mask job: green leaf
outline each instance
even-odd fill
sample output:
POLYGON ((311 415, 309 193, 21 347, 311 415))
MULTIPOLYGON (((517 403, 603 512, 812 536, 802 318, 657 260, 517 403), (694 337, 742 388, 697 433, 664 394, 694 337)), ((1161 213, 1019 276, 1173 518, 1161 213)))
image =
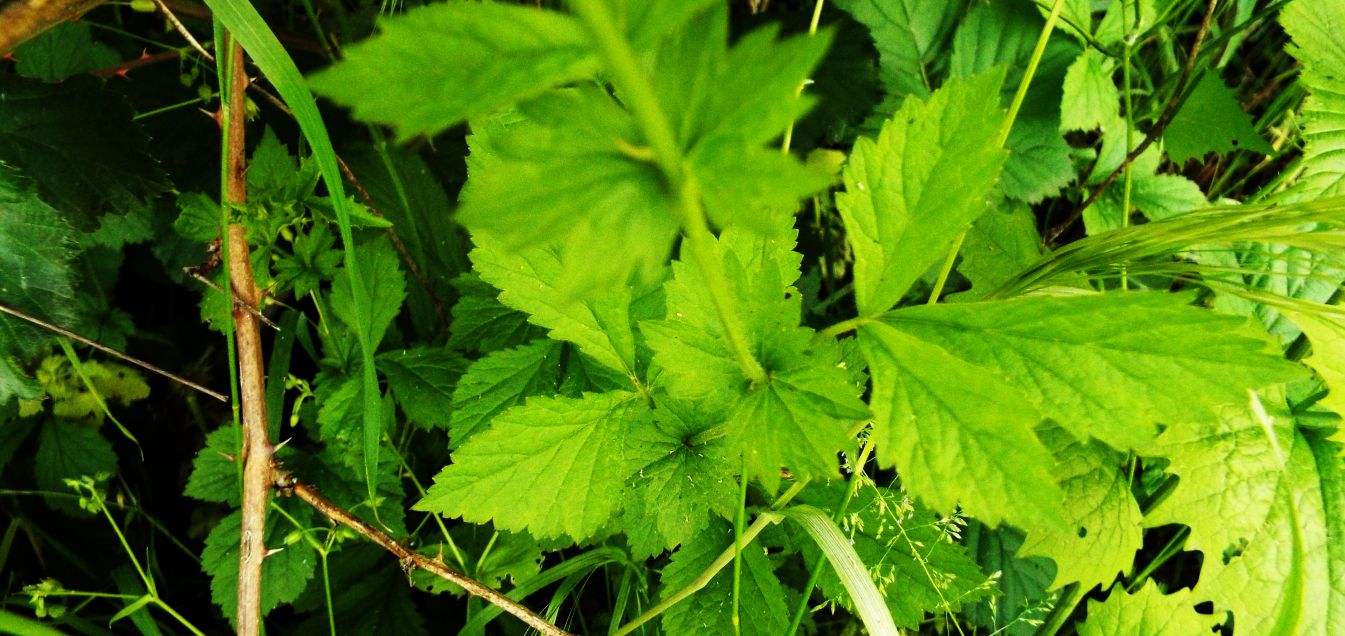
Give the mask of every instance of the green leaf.
MULTIPOLYGON (((42 423, 34 458, 34 481, 37 489, 59 493, 71 493, 71 489, 65 483, 65 479, 78 479, 82 477, 117 473, 117 457, 111 444, 91 425, 55 419, 42 423)), ((47 498, 46 502, 54 508, 70 514, 86 515, 88 511, 83 511, 69 499, 47 498)))
MULTIPOLYGON (((951 54, 949 58, 949 72, 952 77, 967 78, 985 73, 998 66, 1006 66, 1013 75, 1020 75, 1025 61, 1030 57, 1044 21, 1033 11, 1025 11, 1008 3, 987 3, 975 3, 960 22, 953 36, 951 54)), ((1016 86, 1018 78, 1008 76, 1006 84, 1016 86)))
POLYGON ((1065 526, 1041 527, 1027 519, 1021 524, 1028 533, 1018 556, 1040 555, 1052 559, 1057 565, 1053 589, 1075 581, 1084 589, 1100 584, 1104 590, 1121 573, 1128 571, 1142 545, 1142 514, 1132 494, 1129 477, 1125 472, 1126 456, 1094 441, 1079 442, 1057 424, 1051 423, 1039 428, 1039 436, 1056 457, 1053 473, 1058 479, 1065 494, 1065 526))
POLYGON ((452 408, 453 393, 457 383, 468 367, 467 361, 459 354, 435 347, 419 347, 412 349, 385 352, 376 358, 376 365, 387 379, 390 390, 411 421, 423 428, 447 428, 452 408))
POLYGON ((566 275, 557 284, 567 296, 592 295, 617 289, 634 276, 650 280, 661 271, 678 229, 676 212, 657 167, 631 155, 631 147, 640 144, 642 137, 633 119, 606 92, 590 86, 549 93, 519 105, 520 113, 473 122, 468 181, 462 193, 458 220, 473 233, 479 245, 486 234, 511 250, 543 245, 556 249, 566 275))
POLYGON ((1284 7, 1279 16, 1280 23, 1293 41, 1285 49, 1302 64, 1298 83, 1309 92, 1300 110, 1306 121, 1301 136, 1303 141, 1302 170, 1289 190, 1279 198, 1284 202, 1300 201, 1345 194, 1345 139, 1338 134, 1340 122, 1345 116, 1345 65, 1345 55, 1338 43, 1338 35, 1345 26, 1345 17, 1338 4, 1330 0, 1295 0, 1284 7))
POLYGON ((115 50, 93 39, 89 25, 76 22, 62 22, 22 44, 14 50, 15 70, 18 74, 47 82, 57 82, 76 75, 116 65, 122 61, 115 50))
POLYGON ((1011 636, 1032 636, 1037 630, 1032 621, 1039 623, 1046 618, 1052 608, 1050 596, 1046 591, 1055 576, 1055 566, 1050 560, 1038 557, 1015 558, 1024 536, 1017 529, 1005 526, 992 530, 973 520, 963 532, 966 547, 986 574, 996 576, 996 596, 966 608, 965 615, 974 623, 993 633, 997 632, 1011 636))
POLYGON ((1169 594, 1163 594, 1153 582, 1149 581, 1132 595, 1117 586, 1105 601, 1088 600, 1088 617, 1078 628, 1079 636, 1101 636, 1113 634, 1126 634, 1136 636, 1163 636, 1171 634, 1198 634, 1211 632, 1218 621, 1215 617, 1195 612, 1196 601, 1189 589, 1179 589, 1169 594))
MULTIPOLYGON (((747 545, 741 552, 742 573, 738 595, 741 634, 766 636, 786 633, 789 623, 784 587, 774 572, 775 567, 759 546, 747 545)), ((736 633, 732 622, 734 589, 732 568, 722 568, 705 586, 688 598, 672 606, 661 616, 665 634, 725 634, 736 633)), ((660 575, 660 598, 664 599, 691 583, 733 543, 733 532, 727 522, 717 522, 675 553, 660 575)))
POLYGON ((448 344, 455 349, 488 353, 524 344, 535 338, 543 336, 545 331, 529 323, 527 315, 505 306, 497 300, 498 290, 475 275, 465 274, 452 282, 461 294, 451 310, 453 330, 448 344))
POLYGON ((855 450, 854 432, 861 421, 869 417, 869 411, 850 380, 838 347, 809 348, 812 330, 799 329, 773 338, 766 343, 762 362, 770 377, 766 385, 751 388, 737 402, 728 418, 728 433, 726 441, 734 456, 743 454, 750 474, 762 480, 768 490, 774 491, 779 483, 780 468, 786 467, 799 476, 838 477, 837 453, 843 451, 853 457, 855 450))
POLYGON ((1299 378, 1303 368, 1283 360, 1278 350, 1243 318, 1223 315, 1189 305, 1191 294, 1135 293, 1022 298, 1003 301, 912 307, 888 314, 887 325, 940 347, 964 360, 1001 374, 1044 415, 1051 417, 1079 438, 1094 437, 1118 449, 1142 448, 1154 438, 1158 422, 1209 421, 1223 404, 1246 404, 1248 390, 1299 378))
MULTIPOLYGON (((17 174, 0 163, 0 304, 59 325, 73 326, 75 297, 70 262, 74 255, 73 231, 57 211, 43 202, 17 174)), ((11 316, 0 316, 0 356, 18 355, 27 358, 37 353, 39 346, 50 336, 47 332, 11 316)), ((21 386, 6 382, 2 392, 24 392, 21 386)))
POLYGON ((1049 473, 1050 455, 1032 431, 1042 417, 1030 402, 993 373, 967 362, 945 350, 901 331, 885 321, 866 324, 859 330, 860 344, 872 372, 873 386, 870 403, 874 413, 873 439, 881 466, 896 466, 906 490, 937 510, 952 512, 959 504, 986 524, 1034 522, 1044 524, 1061 523, 1062 493, 1049 473))
POLYGON ((220 205, 205 194, 196 192, 179 193, 177 201, 180 212, 172 227, 181 235, 194 241, 203 242, 211 241, 220 236, 220 205))
MULTIPOLYGON (((1262 520, 1250 535, 1233 550, 1214 556, 1207 550, 1200 579, 1192 594, 1197 600, 1213 600, 1216 612, 1230 609, 1239 633, 1327 635, 1335 633, 1341 625, 1342 607, 1339 567, 1341 550, 1338 539, 1345 502, 1342 492, 1342 465, 1331 444, 1286 429, 1278 429, 1281 446, 1287 447, 1278 477, 1268 476, 1259 480, 1273 493, 1269 508, 1263 508, 1262 520)), ((1192 509, 1192 520, 1203 520, 1200 509, 1192 509)), ((1190 487, 1199 488, 1210 482, 1195 481, 1190 487)))
POLYGON ((366 253, 361 274, 364 279, 357 283, 352 280, 350 267, 344 267, 334 278, 330 302, 333 311, 352 331, 361 335, 360 342, 366 342, 371 350, 376 349, 393 320, 400 312, 405 295, 405 280, 400 270, 400 260, 388 241, 380 239, 364 245, 366 253), (360 284, 370 294, 357 296, 352 287, 360 284), (361 306, 361 299, 366 302, 361 306))
POLYGON ((595 71, 595 58, 586 32, 575 20, 564 14, 522 6, 458 2, 419 8, 402 16, 380 21, 381 34, 344 51, 343 61, 309 78, 315 91, 353 109, 357 118, 393 125, 401 141, 420 134, 433 135, 463 120, 538 94, 554 86, 578 80, 595 71), (445 52, 451 52, 451 62, 445 62, 445 52))
POLYGON ((911 97, 885 125, 876 142, 864 138, 858 139, 844 173, 846 192, 837 195, 837 207, 843 217, 855 259, 855 294, 861 315, 874 316, 897 304, 913 282, 935 262, 944 258, 951 244, 986 208, 985 198, 993 187, 1007 154, 993 144, 1003 116, 997 105, 1002 72, 992 72, 976 78, 950 81, 926 102, 911 97))
POLYGON ((1243 150, 1270 155, 1275 151, 1257 132, 1252 124, 1252 116, 1243 110, 1231 90, 1224 85, 1217 72, 1208 72, 1192 91, 1164 131, 1163 138, 1168 155, 1175 164, 1180 165, 1192 158, 1201 158, 1209 152, 1224 152, 1243 150))
POLYGON ((293 632, 298 636, 327 636, 334 630, 345 636, 378 636, 395 634, 399 636, 419 636, 430 633, 425 626, 425 618, 415 602, 407 576, 385 551, 371 545, 357 545, 342 550, 330 558, 330 581, 334 626, 330 624, 328 615, 323 609, 324 598, 320 593, 322 585, 315 585, 304 597, 306 608, 312 611, 309 618, 293 632))
POLYGON ((895 4, 878 0, 838 0, 837 5, 867 27, 880 56, 880 77, 891 95, 898 97, 910 94, 922 97, 929 95, 930 89, 925 79, 929 74, 927 66, 935 63, 945 49, 954 26, 967 4, 960 1, 938 2, 924 2, 920 0, 901 0, 895 4))
POLYGON ((639 449, 639 454, 657 456, 656 460, 639 468, 627 485, 621 525, 630 539, 632 551, 636 557, 653 556, 664 550, 693 541, 709 524, 715 516, 730 519, 738 504, 738 490, 734 458, 727 454, 724 444, 718 441, 696 444, 696 435, 714 426, 714 419, 710 414, 697 411, 693 405, 683 404, 671 399, 663 399, 654 413, 655 426, 638 429, 630 434, 629 444, 639 449))
POLYGON ((470 365, 458 382, 454 391, 450 430, 451 444, 456 448, 485 428, 497 416, 531 396, 554 394, 557 389, 562 347, 559 343, 543 339, 520 347, 493 352, 470 365))
POLYGON ((1208 555, 1207 564, 1219 561, 1233 550, 1238 550, 1261 531, 1279 496, 1287 457, 1293 442, 1290 419, 1281 392, 1267 392, 1267 396, 1258 399, 1268 416, 1263 422, 1247 403, 1226 408, 1215 425, 1178 424, 1168 429, 1143 454, 1165 457, 1169 463, 1167 470, 1180 478, 1174 490, 1145 515, 1145 526, 1155 527, 1171 523, 1181 523, 1191 528, 1186 544, 1189 549, 1199 550, 1208 555), (1274 431, 1275 439, 1270 439, 1269 431, 1274 431))
POLYGON ((1061 118, 1060 127, 1061 131, 1082 130, 1092 130, 1103 127, 1119 117, 1120 97, 1116 86, 1112 79, 1114 72, 1114 62, 1092 47, 1087 47, 1075 60, 1066 72, 1063 97, 1061 103, 1061 118))
MULTIPOLYGON (((315 572, 319 558, 309 544, 302 540, 289 543, 285 541, 286 535, 296 530, 290 521, 279 514, 268 514, 267 518, 265 543, 270 548, 285 546, 283 550, 267 555, 262 562, 262 578, 260 608, 263 616, 280 605, 293 601, 304 591, 315 572)), ((238 578, 241 523, 241 512, 235 511, 216 523, 207 536, 201 556, 201 568, 211 579, 212 599, 232 624, 236 624, 238 578)), ((289 514, 297 519, 303 528, 313 524, 311 509, 301 504, 288 510, 289 514)))
POLYGON ((1015 123, 1006 144, 1010 154, 1004 165, 1000 185, 1002 191, 1010 198, 1035 203, 1057 194, 1075 179, 1075 170, 1070 157, 1071 149, 1059 133, 1054 121, 1041 118, 1020 118, 1015 123))
POLYGON ((239 468, 235 458, 241 447, 239 443, 237 429, 232 426, 224 426, 208 434, 204 446, 193 461, 193 468, 183 494, 201 501, 227 504, 231 506, 239 506, 241 502, 239 468))
POLYGON ((1017 274, 1025 270, 1042 256, 1042 239, 1036 228, 1036 220, 1030 209, 1019 203, 1004 209, 991 209, 976 220, 967 235, 960 253, 961 257, 957 270, 972 283, 970 294, 975 297, 994 290, 1017 274))
POLYGON ((604 394, 589 394, 579 399, 537 397, 496 417, 488 429, 472 437, 453 454, 454 463, 441 470, 425 497, 413 509, 460 517, 479 524, 491 520, 502 530, 526 530, 540 538, 567 536, 579 542, 595 534, 616 512, 628 474, 626 440, 634 428, 651 425, 651 412, 636 394, 616 392, 604 394))
MULTIPOLYGON (((1339 414, 1345 415, 1345 325, 1328 315, 1286 311, 1285 313, 1302 329, 1312 346, 1312 354, 1302 360, 1318 374, 1328 393, 1316 403, 1339 414)), ((1343 432, 1345 428, 1338 428, 1332 439, 1344 443, 1343 432)))
POLYGON ((304 297, 317 290, 323 281, 331 280, 336 276, 341 259, 341 252, 335 248, 335 241, 327 227, 315 226, 310 231, 298 234, 292 244, 293 254, 289 256, 282 255, 275 264, 276 282, 283 286, 291 286, 296 297, 304 297))
POLYGON ((483 235, 477 238, 478 246, 471 254, 474 267, 483 280, 500 289, 499 300, 504 305, 530 314, 530 322, 548 328, 550 337, 576 344, 586 354, 614 370, 621 371, 635 379, 635 348, 629 309, 632 291, 627 287, 599 299, 580 299, 571 297, 555 287, 553 282, 564 278, 564 267, 553 251, 543 248, 535 248, 512 252, 483 235))
POLYGON ((146 135, 131 121, 132 113, 121 97, 90 77, 74 77, 58 84, 43 84, 0 75, 0 91, 6 98, 0 102, 0 156, 36 182, 39 195, 66 214, 66 218, 79 230, 92 230, 97 216, 111 209, 122 213, 145 205, 147 200, 168 188, 165 175, 148 152, 146 135))
MULTIPOLYGON (((990 594, 988 579, 957 540, 958 523, 938 517, 928 510, 914 505, 905 493, 895 488, 877 488, 866 484, 857 491, 849 506, 850 512, 841 521, 850 543, 877 586, 886 609, 899 627, 915 630, 931 614, 954 613, 990 594)), ((833 569, 824 568, 818 584, 827 598, 852 609, 849 593, 833 569)), ((808 500, 834 503, 841 488, 832 488, 821 492, 825 500, 812 495, 808 500)), ((805 556, 814 561, 813 551, 805 548, 805 556)))

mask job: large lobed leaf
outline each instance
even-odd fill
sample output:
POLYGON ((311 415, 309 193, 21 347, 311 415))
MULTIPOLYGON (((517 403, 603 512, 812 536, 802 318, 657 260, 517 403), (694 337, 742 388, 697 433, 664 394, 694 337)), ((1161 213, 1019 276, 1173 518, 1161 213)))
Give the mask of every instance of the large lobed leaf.
POLYGON ((493 521, 498 528, 509 530, 525 530, 542 539, 566 535, 579 542, 595 534, 617 511, 628 472, 626 437, 637 427, 651 426, 651 411, 636 394, 615 392, 603 394, 588 394, 581 398, 535 398, 496 417, 489 428, 468 439, 454 454, 454 463, 443 469, 415 509, 463 518, 474 523, 493 521))
POLYGON ((998 104, 1002 70, 965 80, 953 80, 934 93, 927 102, 912 98, 885 124, 877 140, 858 139, 844 172, 845 192, 837 195, 837 207, 843 217, 854 256, 855 297, 861 315, 874 316, 896 305, 911 286, 930 266, 944 258, 954 239, 986 210, 986 200, 1008 155, 994 143, 1003 118, 998 104))
MULTIPOLYGON (((27 182, 6 166, 0 163, 0 302, 7 306, 60 325, 69 326, 74 319, 75 303, 72 272, 69 263, 74 254, 74 231, 56 210, 42 201, 27 182)), ((31 325, 11 316, 0 316, 0 357, 16 355, 26 358, 36 353, 48 334, 31 325)), ((11 394, 31 393, 17 384, 0 380, 0 403, 6 402, 11 394)))
POLYGON ((1244 319, 1219 314, 1188 305, 1192 297, 1185 294, 1123 293, 1119 294, 1021 298, 1003 301, 912 307, 893 312, 884 319, 888 326, 939 346, 961 359, 1000 373, 1038 409, 1080 438, 1094 437, 1118 449, 1137 448, 1151 442, 1159 422, 1209 421, 1223 404, 1245 404, 1248 390, 1303 377, 1302 367, 1283 360, 1276 348, 1244 319))

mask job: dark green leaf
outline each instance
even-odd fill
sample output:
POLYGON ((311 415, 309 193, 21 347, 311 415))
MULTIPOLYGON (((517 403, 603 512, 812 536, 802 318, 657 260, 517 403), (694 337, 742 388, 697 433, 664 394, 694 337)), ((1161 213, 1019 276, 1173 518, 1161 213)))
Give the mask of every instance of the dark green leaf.
POLYGON ((443 349, 430 347, 385 352, 376 358, 376 365, 388 380, 390 390, 411 421, 424 428, 438 428, 447 429, 452 407, 453 392, 458 380, 468 368, 468 362, 458 354, 443 349))
POLYGON ((487 426, 497 415, 522 402, 525 397, 554 394, 557 389, 562 347, 554 341, 540 340, 512 349, 496 351, 473 363, 458 382, 453 395, 453 407, 450 434, 452 446, 457 447, 487 426))

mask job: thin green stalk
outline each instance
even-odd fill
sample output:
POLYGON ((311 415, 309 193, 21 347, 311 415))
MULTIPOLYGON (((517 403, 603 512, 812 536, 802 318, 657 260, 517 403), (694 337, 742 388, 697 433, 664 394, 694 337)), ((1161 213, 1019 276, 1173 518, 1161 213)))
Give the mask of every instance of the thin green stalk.
MULTIPOLYGON (((729 546, 692 581, 678 591, 667 597, 633 620, 614 632, 612 636, 623 636, 632 632, 707 585, 734 558, 735 546, 729 546)), ((802 480, 791 485, 772 505, 770 511, 761 513, 746 530, 742 537, 742 545, 750 544, 768 525, 779 522, 783 517, 775 513, 795 497, 807 484, 808 480, 802 480)))
POLYGON ((1132 578, 1126 586, 1127 593, 1133 594, 1143 585, 1157 568, 1161 566, 1181 551, 1189 534, 1189 527, 1182 527, 1168 542, 1152 560, 1137 574, 1132 578))
POLYGON ((208 95, 203 97, 198 97, 133 115, 131 121, 140 121, 147 118, 167 112, 199 103, 205 103, 206 101, 219 95, 219 92, 212 92, 208 95))
MULTIPOLYGON (((823 8, 824 0, 816 0, 811 19, 808 32, 809 37, 815 37, 820 21, 820 16, 823 8)), ((784 133, 781 146, 782 153, 788 154, 790 150, 792 142, 792 138, 796 121, 791 120, 784 133)), ((806 79, 799 86, 795 93, 796 97, 801 95, 807 83, 806 79)))
MULTIPOLYGON (((230 109, 224 107, 231 98, 233 83, 229 73, 233 66, 233 39, 225 30, 224 24, 217 19, 214 24, 216 47, 218 91, 220 107, 219 112, 221 132, 220 157, 220 203, 219 231, 223 277, 222 288, 226 299, 233 299, 230 243, 227 239, 227 228, 230 222, 231 212, 228 194, 229 190, 228 167, 229 163, 228 134, 229 127, 236 124, 231 116, 230 109)), ((240 385, 233 313, 229 310, 224 328, 230 385, 230 409, 232 425, 236 433, 235 457, 243 457, 243 439, 240 406, 240 385)), ((238 492, 243 492, 243 467, 241 461, 235 463, 238 492)))
POLYGON ((663 173, 676 200, 687 246, 706 280, 706 286, 724 329, 727 342, 745 376, 755 385, 764 383, 767 379, 766 371, 749 350, 745 324, 739 315, 731 294, 729 281, 715 249, 716 245, 703 208, 697 183, 685 172, 681 151, 670 123, 663 113, 652 88, 617 23, 602 0, 575 0, 572 6, 589 31, 613 82, 652 150, 654 161, 663 173))
MULTIPOLYGON (((1126 140, 1125 147, 1127 156, 1131 153, 1134 142, 1135 123, 1134 118, 1132 82, 1131 78, 1132 66, 1131 59, 1135 34, 1128 33, 1126 2, 1121 2, 1122 30, 1127 33, 1122 43, 1122 54, 1123 96, 1125 107, 1126 140)), ((1123 168, 1123 182, 1121 227, 1129 227, 1133 184, 1133 162, 1126 162, 1123 168)), ((1123 269, 1119 283, 1122 290, 1128 289, 1128 273, 1123 269)), ((1135 6, 1134 24, 1140 24, 1139 7, 1135 6)))
MULTIPOLYGON (((996 147, 1002 147, 1006 144, 1014 123, 1036 72, 1050 37, 1054 30, 1064 4, 1064 0, 1055 0, 1034 48, 1026 69, 1021 79, 1007 113, 996 138, 996 147)), ((966 230, 956 238, 926 304, 935 304, 941 295, 966 235, 966 230)))
POLYGON ((1082 589, 1076 582, 1067 586, 1058 599, 1055 607, 1044 623, 1036 632, 1036 636, 1053 636, 1061 629, 1072 614, 1073 610, 1082 599, 1086 590, 1082 589))
POLYGON ((815 340, 838 337, 840 335, 856 329, 878 319, 874 317, 860 316, 839 322, 823 329, 817 333, 815 340))
POLYGON ((745 453, 741 455, 740 468, 740 490, 739 505, 735 515, 734 530, 732 613, 731 620, 735 636, 741 634, 740 617, 740 602, 743 538, 746 513, 748 482, 746 455, 745 453))
MULTIPOLYGON (((851 480, 836 508, 831 519, 838 524, 845 517, 849 505, 857 491, 863 476, 863 470, 868 460, 872 450, 871 438, 866 437, 860 451, 851 480)), ((790 626, 786 633, 790 636, 796 634, 809 607, 809 600, 823 570, 827 565, 827 560, 820 556, 817 561, 810 570, 808 579, 802 592, 802 596, 792 618, 790 626)))

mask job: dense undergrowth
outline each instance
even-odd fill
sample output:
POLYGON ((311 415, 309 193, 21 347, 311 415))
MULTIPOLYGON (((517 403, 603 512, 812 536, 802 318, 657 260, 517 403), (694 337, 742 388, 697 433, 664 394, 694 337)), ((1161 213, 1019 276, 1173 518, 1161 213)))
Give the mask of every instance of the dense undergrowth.
MULTIPOLYGON (((529 3, 208 0, 164 5, 206 48, 190 45, 153 2, 101 7, 30 39, 0 68, 0 628, 0 632, 227 633, 238 608, 241 449, 232 301, 218 238, 229 223, 244 227, 264 318, 267 426, 285 471, 406 546, 513 597, 570 633, 1345 634, 1345 486, 1338 424, 1345 407, 1345 314, 1335 305, 1345 276, 1345 49, 1345 7, 1334 1, 1069 0, 760 2, 579 0, 529 3), (218 106, 229 97, 226 30, 248 53, 246 202, 230 203, 218 106), (15 315, 42 320, 181 377, 170 379, 15 315)), ((261 609, 274 634, 524 633, 523 623, 338 525, 280 488, 268 504, 261 609)))

